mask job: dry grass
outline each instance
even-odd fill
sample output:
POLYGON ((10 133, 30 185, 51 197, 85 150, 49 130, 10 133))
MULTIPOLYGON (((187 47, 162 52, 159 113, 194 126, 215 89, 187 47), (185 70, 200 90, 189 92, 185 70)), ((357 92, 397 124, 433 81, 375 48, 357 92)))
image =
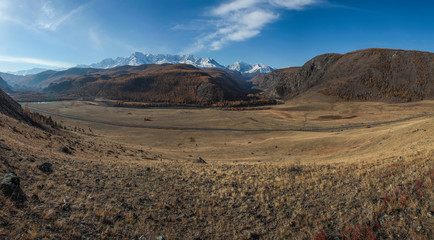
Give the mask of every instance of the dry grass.
MULTIPOLYGON (((0 238, 19 239, 86 239, 153 239, 162 235, 167 239, 337 239, 426 239, 433 235, 433 207, 434 151, 430 143, 419 143, 423 146, 400 157, 378 156, 368 161, 354 161, 350 159, 341 163, 306 163, 247 161, 242 163, 213 161, 203 164, 187 160, 172 159, 139 145, 122 144, 105 138, 88 136, 79 133, 55 131, 50 133, 35 129, 4 116, 0 116, 0 145, 7 148, 0 148, 0 172, 14 171, 21 179, 21 187, 29 199, 24 207, 17 206, 4 196, 0 196, 0 238), (54 173, 46 175, 36 167, 44 162, 52 162, 54 173), (63 145, 72 148, 72 155, 61 152, 63 145)), ((420 124, 429 134, 432 130, 432 118, 407 128, 413 129, 420 124)), ((415 133, 402 130, 413 140, 422 130, 415 133)), ((197 138, 189 137, 190 144, 197 144, 197 138)))

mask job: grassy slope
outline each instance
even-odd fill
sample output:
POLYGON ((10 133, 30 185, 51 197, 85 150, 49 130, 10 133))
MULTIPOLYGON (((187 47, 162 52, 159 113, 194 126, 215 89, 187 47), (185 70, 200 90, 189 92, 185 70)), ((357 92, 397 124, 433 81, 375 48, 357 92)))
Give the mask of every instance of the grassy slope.
MULTIPOLYGON (((253 162, 243 164, 212 162, 201 164, 175 160, 168 160, 165 156, 146 151, 143 147, 116 143, 98 137, 69 132, 44 132, 0 115, 0 145, 11 149, 0 148, 0 172, 15 171, 21 178, 22 189, 29 199, 24 208, 18 208, 7 198, 0 196, 0 236, 12 238, 130 238, 139 238, 144 235, 148 240, 162 234, 168 239, 216 238, 221 239, 273 238, 302 239, 342 236, 346 239, 392 238, 397 239, 426 239, 432 236, 433 162, 434 151, 431 144, 424 143, 427 147, 399 158, 377 158, 355 164, 350 158, 346 163, 334 164, 300 164, 253 162), (48 175, 38 170, 36 166, 44 162, 53 163, 54 173, 48 175), (71 155, 59 151, 64 145, 75 149, 71 155)), ((416 142, 432 135, 433 118, 405 124, 401 130, 416 142)))

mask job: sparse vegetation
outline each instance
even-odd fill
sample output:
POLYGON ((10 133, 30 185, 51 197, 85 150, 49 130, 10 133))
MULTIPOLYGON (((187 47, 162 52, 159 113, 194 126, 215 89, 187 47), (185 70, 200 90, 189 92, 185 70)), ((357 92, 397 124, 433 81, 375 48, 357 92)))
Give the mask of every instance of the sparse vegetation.
POLYGON ((9 165, 2 165, 0 172, 15 170, 22 180, 23 190, 29 198, 24 209, 17 209, 14 203, 1 195, 0 219, 3 237, 22 238, 79 238, 83 237, 98 238, 154 238, 162 233, 167 238, 197 238, 240 239, 253 238, 304 239, 374 239, 428 239, 432 234, 432 182, 434 178, 434 163, 429 153, 417 154, 408 159, 394 158, 356 164, 278 165, 264 163, 222 164, 218 163, 198 164, 180 161, 137 161, 133 159, 153 156, 140 150, 108 142, 101 144, 74 136, 63 137, 53 136, 45 140, 54 145, 58 142, 79 141, 74 147, 85 149, 69 162, 61 156, 45 152, 35 157, 27 153, 30 149, 23 145, 11 146, 11 151, 2 150, 2 158, 9 165), (36 165, 48 158, 53 165, 53 172, 50 177, 35 170, 36 165), (105 156, 104 161, 90 160, 88 156, 96 156, 109 150, 117 157, 105 156), (26 160, 15 161, 19 158, 32 158, 34 162, 26 160))
POLYGON ((35 112, 31 112, 28 106, 28 104, 26 104, 23 110, 24 115, 28 117, 34 123, 40 125, 42 124, 50 126, 53 128, 63 128, 63 126, 52 119, 51 116, 49 116, 47 117, 39 113, 35 112))
MULTIPOLYGON (((157 129, 153 135, 142 136, 141 145, 122 142, 120 134, 126 128, 118 129, 116 133, 106 131, 104 137, 98 134, 101 128, 91 135, 85 134, 86 123, 66 131, 48 132, 41 128, 34 128, 25 122, 0 114, 0 179, 12 171, 19 179, 22 193, 19 204, 9 196, 0 193, 0 238, 17 239, 82 239, 155 239, 162 236, 166 239, 428 239, 434 234, 432 229, 434 164, 433 118, 429 116, 420 119, 380 126, 335 132, 297 132, 245 134, 223 132, 216 140, 209 132, 198 134, 194 131, 174 131, 169 134, 157 129), (218 149, 206 140, 223 141, 218 149), (147 144, 163 140, 165 146, 147 144)), ((305 127, 312 123, 330 127, 336 121, 347 124, 368 119, 359 116, 379 117, 373 109, 377 109, 389 119, 393 112, 401 117, 431 108, 428 102, 401 106, 380 104, 351 105, 347 108, 348 103, 273 106, 272 110, 245 112, 224 112, 213 109, 202 110, 214 118, 211 124, 215 125, 225 119, 230 122, 239 121, 241 126, 261 126, 266 121, 278 128, 289 124, 290 119, 303 122, 305 127)), ((152 120, 174 122, 173 118, 184 116, 188 124, 201 125, 193 117, 202 116, 190 110, 181 109, 174 115, 168 115, 168 110, 116 109, 120 118, 136 119, 144 124, 140 112, 152 111, 152 120)), ((107 115, 106 107, 78 103, 69 103, 84 112, 99 116, 98 107, 107 115)), ((35 117, 25 106, 24 114, 35 117)), ((138 135, 152 131, 147 128, 138 135)), ((126 136, 133 138, 129 131, 126 136)))

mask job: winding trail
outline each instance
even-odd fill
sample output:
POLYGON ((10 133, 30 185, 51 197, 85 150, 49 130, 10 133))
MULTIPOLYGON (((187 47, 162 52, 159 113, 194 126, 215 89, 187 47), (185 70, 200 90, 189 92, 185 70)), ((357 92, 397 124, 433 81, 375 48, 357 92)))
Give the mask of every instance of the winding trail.
POLYGON ((99 120, 90 119, 81 117, 57 113, 52 112, 28 106, 31 110, 48 114, 76 120, 84 121, 109 125, 122 127, 143 128, 150 129, 173 130, 181 130, 204 131, 210 131, 233 132, 288 132, 292 131, 305 132, 329 132, 338 131, 361 128, 371 127, 390 124, 402 122, 425 117, 433 117, 434 114, 428 113, 400 119, 388 121, 370 123, 368 124, 361 124, 346 126, 326 128, 307 128, 309 127, 301 128, 273 129, 243 129, 223 128, 189 127, 158 126, 152 126, 133 124, 118 123, 114 122, 99 120))

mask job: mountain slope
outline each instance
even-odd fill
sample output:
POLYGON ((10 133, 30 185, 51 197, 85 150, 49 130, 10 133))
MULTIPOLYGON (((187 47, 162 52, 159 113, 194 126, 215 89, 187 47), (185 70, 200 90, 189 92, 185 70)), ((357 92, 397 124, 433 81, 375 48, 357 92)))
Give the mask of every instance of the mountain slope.
POLYGON ((22 76, 13 77, 9 82, 13 85, 17 87, 31 88, 36 89, 41 89, 47 87, 51 83, 63 81, 66 77, 73 76, 81 76, 89 74, 96 73, 102 70, 97 69, 87 68, 72 68, 67 70, 59 71, 49 70, 37 74, 22 76))
POLYGON ((11 88, 6 81, 4 81, 0 76, 0 89, 6 92, 11 92, 12 90, 11 88))
POLYGON ((23 114, 23 110, 20 104, 19 104, 15 101, 6 93, 0 89, 0 113, 14 118, 18 120, 23 120, 21 121, 29 122, 29 119, 23 114))
POLYGON ((165 64, 159 65, 152 64, 150 65, 141 65, 136 67, 130 66, 123 66, 111 69, 102 70, 96 74, 81 76, 75 76, 67 77, 64 82, 50 84, 44 91, 56 94, 81 97, 100 97, 119 100, 132 101, 140 101, 163 102, 178 104, 212 103, 224 100, 236 100, 241 99, 250 92, 249 88, 249 84, 241 80, 231 72, 219 69, 202 70, 198 69, 193 66, 184 64, 172 65, 165 64))
POLYGON ((429 52, 411 51, 387 49, 367 49, 343 54, 326 54, 315 57, 298 69, 288 69, 259 76, 251 81, 260 84, 264 87, 267 95, 271 97, 280 97, 286 99, 290 99, 309 90, 319 92, 326 95, 335 96, 347 100, 409 101, 434 98, 434 54, 429 52))

